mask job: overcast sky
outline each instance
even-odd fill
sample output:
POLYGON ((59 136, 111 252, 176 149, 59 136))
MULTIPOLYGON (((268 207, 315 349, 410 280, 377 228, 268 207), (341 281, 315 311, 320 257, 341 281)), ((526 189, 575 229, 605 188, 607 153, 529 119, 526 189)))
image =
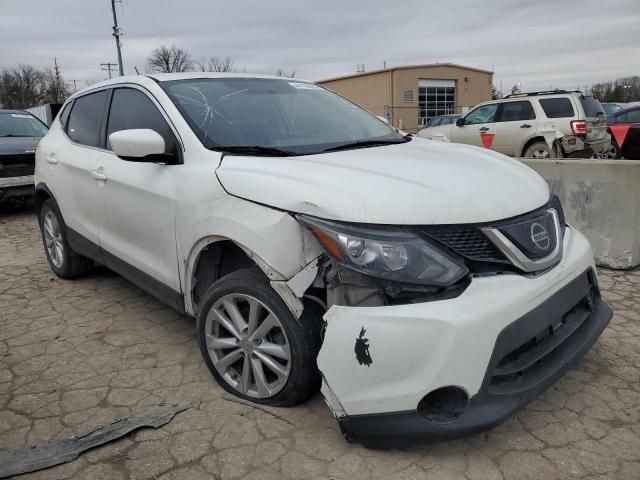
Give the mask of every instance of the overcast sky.
MULTIPOLYGON (((495 83, 508 91, 515 82, 524 82, 526 90, 553 87, 572 88, 627 75, 640 74, 640 0, 528 0, 443 1, 335 0, 312 1, 296 0, 123 0, 116 8, 124 32, 123 49, 125 73, 134 73, 134 65, 144 72, 146 58, 152 49, 162 44, 174 44, 185 49, 197 60, 212 55, 233 57, 236 67, 247 72, 274 73, 277 68, 296 72, 297 77, 314 80, 355 72, 357 64, 365 64, 367 70, 382 68, 384 60, 389 65, 444 62, 452 62, 495 71, 495 83)), ((110 0, 0 0, 0 68, 24 63, 42 67, 52 65, 56 56, 66 79, 100 80, 106 77, 99 63, 116 62, 115 42, 111 34, 112 19, 110 0)))

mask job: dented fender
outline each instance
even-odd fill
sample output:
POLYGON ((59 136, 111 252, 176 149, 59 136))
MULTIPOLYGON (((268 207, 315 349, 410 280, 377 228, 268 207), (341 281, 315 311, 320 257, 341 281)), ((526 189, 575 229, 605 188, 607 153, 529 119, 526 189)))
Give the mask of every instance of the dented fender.
POLYGON ((304 308, 304 306, 301 300, 305 292, 313 282, 318 272, 318 262, 317 258, 288 281, 270 281, 272 287, 281 297, 289 307, 294 314, 296 318, 300 318, 304 308))
POLYGON ((192 207, 202 210, 197 214, 178 215, 177 222, 178 241, 181 275, 185 297, 185 309, 187 313, 194 314, 194 307, 191 295, 193 287, 193 276, 200 254, 206 246, 218 241, 230 240, 243 250, 261 269, 272 283, 278 282, 274 288, 295 312, 298 308, 288 293, 301 290, 298 284, 305 274, 289 286, 287 284, 310 265, 322 252, 318 243, 309 231, 305 229, 288 213, 244 200, 231 197, 227 197, 192 207), (187 223, 192 218, 197 218, 197 222, 187 223))

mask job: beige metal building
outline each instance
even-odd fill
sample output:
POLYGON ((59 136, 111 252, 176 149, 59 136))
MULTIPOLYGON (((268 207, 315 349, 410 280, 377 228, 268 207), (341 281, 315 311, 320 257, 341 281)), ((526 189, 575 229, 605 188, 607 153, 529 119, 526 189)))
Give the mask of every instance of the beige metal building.
POLYGON ((317 83, 344 96, 375 114, 386 117, 392 125, 410 132, 415 131, 433 116, 450 113, 464 113, 477 103, 491 99, 493 72, 485 70, 448 63, 398 66, 381 70, 357 73, 319 81, 317 83))

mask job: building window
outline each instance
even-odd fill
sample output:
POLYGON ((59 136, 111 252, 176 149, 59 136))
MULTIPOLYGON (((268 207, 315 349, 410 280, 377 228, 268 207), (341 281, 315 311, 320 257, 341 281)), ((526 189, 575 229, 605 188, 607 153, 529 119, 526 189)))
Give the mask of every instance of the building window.
POLYGON ((413 103, 414 101, 414 91, 412 90, 405 90, 403 94, 403 99, 404 103, 413 103))
POLYGON ((456 113, 455 108, 455 80, 419 80, 419 100, 418 125, 424 125, 431 118, 435 116, 456 113))

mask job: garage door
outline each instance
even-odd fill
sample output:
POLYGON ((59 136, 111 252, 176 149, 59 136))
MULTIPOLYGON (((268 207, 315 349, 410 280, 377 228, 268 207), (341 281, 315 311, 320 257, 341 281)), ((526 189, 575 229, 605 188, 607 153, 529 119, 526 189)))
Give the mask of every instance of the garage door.
POLYGON ((455 113, 455 92, 456 84, 455 80, 420 79, 419 82, 419 124, 423 124, 429 118, 439 115, 455 113))

